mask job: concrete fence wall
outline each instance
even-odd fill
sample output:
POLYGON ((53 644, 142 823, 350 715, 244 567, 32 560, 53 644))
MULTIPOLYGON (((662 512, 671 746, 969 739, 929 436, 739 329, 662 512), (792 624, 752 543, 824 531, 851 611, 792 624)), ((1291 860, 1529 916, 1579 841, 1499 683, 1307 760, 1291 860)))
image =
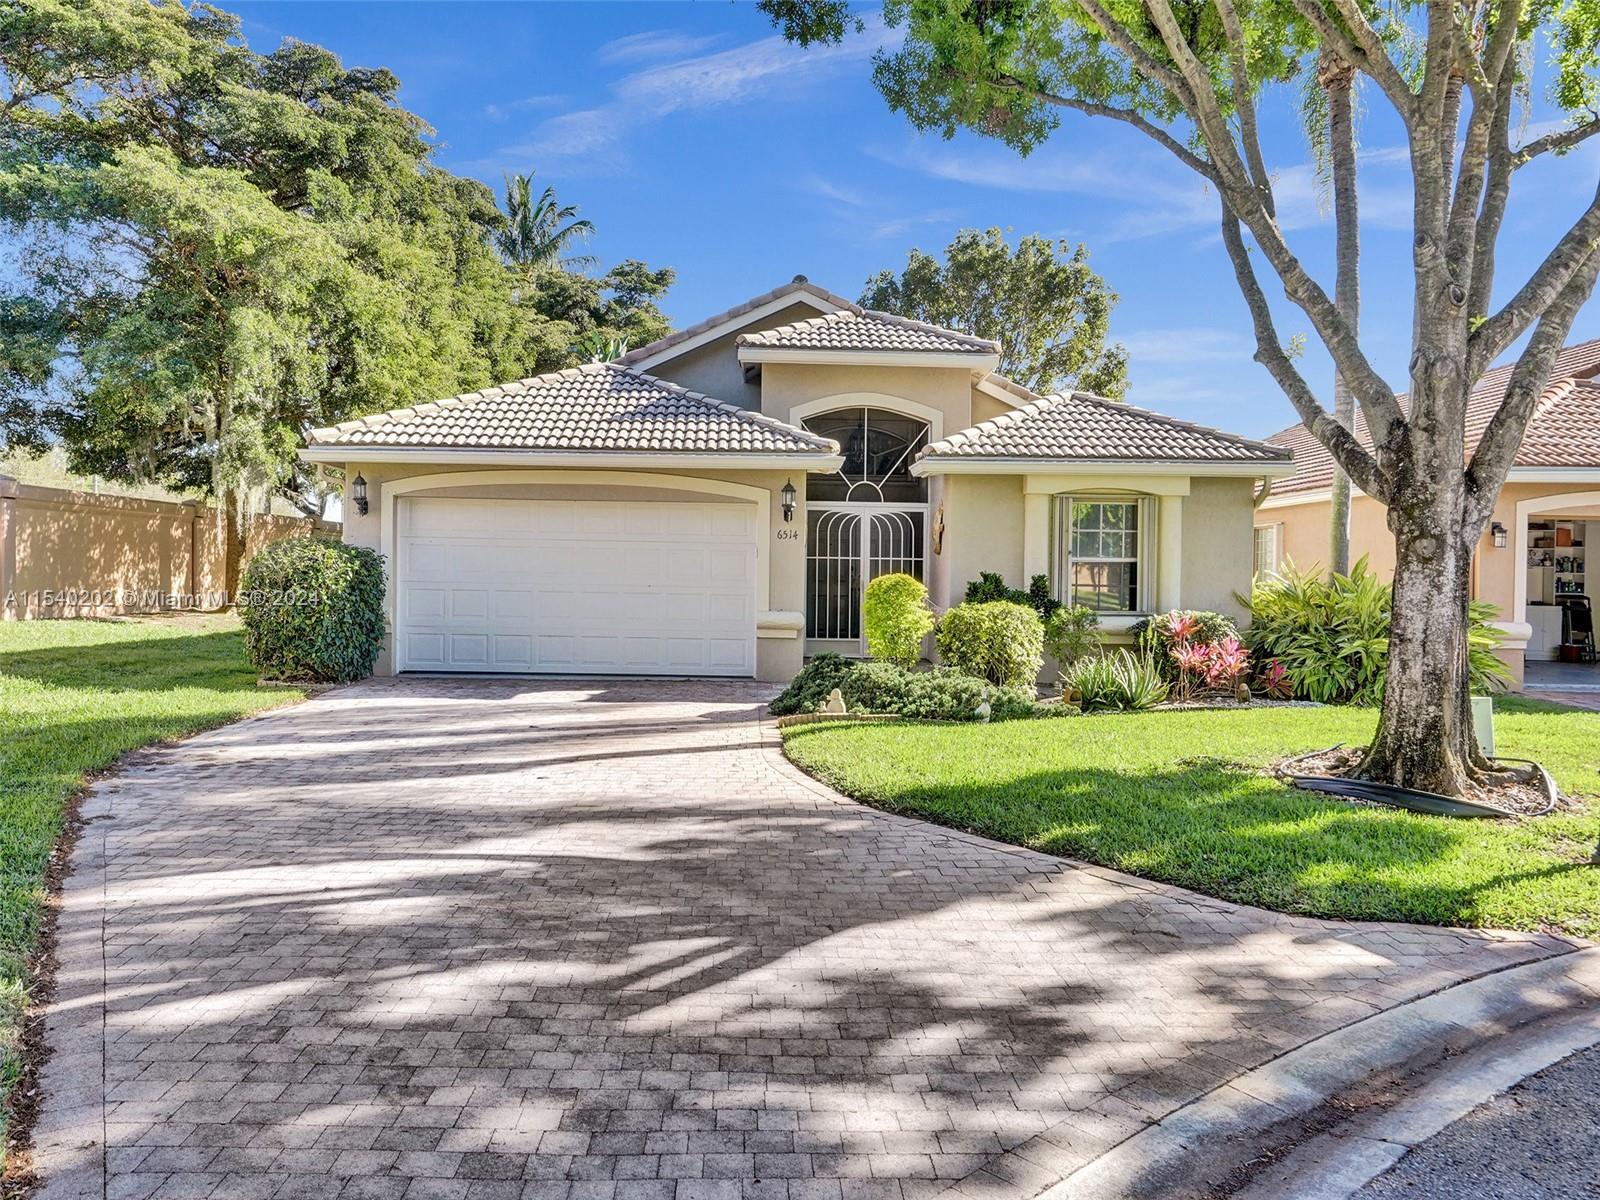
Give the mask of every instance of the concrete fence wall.
MULTIPOLYGON (((225 525, 221 511, 195 502, 171 503, 27 485, 0 475, 0 618, 85 617, 181 609, 215 609, 224 605, 225 525)), ((338 535, 338 524, 258 514, 250 519, 245 555, 278 538, 322 532, 338 535)))

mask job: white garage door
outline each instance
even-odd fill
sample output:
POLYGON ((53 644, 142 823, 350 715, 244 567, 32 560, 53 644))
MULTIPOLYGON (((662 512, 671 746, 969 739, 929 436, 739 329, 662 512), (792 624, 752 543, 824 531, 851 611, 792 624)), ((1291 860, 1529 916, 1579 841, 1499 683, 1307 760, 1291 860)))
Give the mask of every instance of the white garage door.
POLYGON ((398 670, 427 671, 720 675, 750 676, 754 671, 756 537, 753 505, 743 504, 401 498, 398 505, 397 636, 398 670))

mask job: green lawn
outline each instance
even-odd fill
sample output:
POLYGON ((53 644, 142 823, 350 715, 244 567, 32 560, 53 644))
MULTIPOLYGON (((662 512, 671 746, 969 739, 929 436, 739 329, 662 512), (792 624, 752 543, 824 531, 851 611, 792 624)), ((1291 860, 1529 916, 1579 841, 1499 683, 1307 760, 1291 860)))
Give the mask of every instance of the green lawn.
POLYGON ((1358 745, 1372 734, 1376 712, 1350 708, 1291 708, 1122 714, 988 725, 812 724, 785 730, 786 753, 802 768, 868 804, 1250 904, 1320 916, 1556 931, 1600 937, 1600 866, 1589 864, 1600 835, 1600 715, 1511 697, 1497 700, 1496 733, 1501 754, 1542 760, 1564 791, 1586 798, 1584 810, 1518 823, 1437 818, 1319 798, 1290 789, 1261 770, 1276 758, 1341 742, 1358 745))
POLYGON ((37 936, 48 857, 62 827, 65 803, 92 773, 108 767, 130 749, 223 724, 246 714, 301 697, 297 691, 257 687, 255 671, 245 661, 242 635, 236 618, 189 616, 99 621, 0 622, 0 921, 0 1101, 9 1093, 20 1069, 17 1040, 25 1004, 26 966, 37 936))

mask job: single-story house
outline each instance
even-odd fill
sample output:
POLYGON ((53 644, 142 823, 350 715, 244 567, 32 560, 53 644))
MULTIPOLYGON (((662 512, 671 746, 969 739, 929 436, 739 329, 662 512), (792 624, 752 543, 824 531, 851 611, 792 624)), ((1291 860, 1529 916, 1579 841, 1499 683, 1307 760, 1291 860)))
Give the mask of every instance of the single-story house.
POLYGON ((968 581, 992 570, 1017 587, 1043 572, 1060 598, 1097 607, 1108 630, 1124 631, 1143 614, 1182 606, 1238 612, 1234 594, 1250 585, 1253 499, 1259 485, 1293 470, 1287 450, 1085 394, 1039 396, 999 375, 995 343, 862 307, 800 278, 611 362, 592 364, 315 430, 301 456, 345 478, 344 538, 382 551, 388 562, 390 635, 378 672, 534 672, 745 676, 783 682, 814 652, 862 653, 861 589, 876 574, 904 570, 925 579, 938 609, 961 602, 968 581))
MULTIPOLYGON (((1526 663, 1554 659, 1572 631, 1573 607, 1600 602, 1600 556, 1585 569, 1587 550, 1600 544, 1600 339, 1568 346, 1559 354, 1473 563, 1472 595, 1497 606, 1506 640, 1501 653, 1520 680, 1526 663)), ((1271 572, 1287 561, 1308 568, 1328 561, 1332 456, 1300 425, 1266 439, 1293 452, 1294 473, 1273 483, 1256 514, 1255 557, 1257 572, 1271 572)), ((1384 578, 1392 576, 1395 554, 1383 504, 1353 488, 1350 520, 1352 561, 1363 554, 1384 578)), ((1470 397, 1467 415, 1469 454, 1504 396, 1513 368, 1505 365, 1486 372, 1470 397)), ((1365 443, 1369 436, 1358 413, 1355 432, 1365 443)))

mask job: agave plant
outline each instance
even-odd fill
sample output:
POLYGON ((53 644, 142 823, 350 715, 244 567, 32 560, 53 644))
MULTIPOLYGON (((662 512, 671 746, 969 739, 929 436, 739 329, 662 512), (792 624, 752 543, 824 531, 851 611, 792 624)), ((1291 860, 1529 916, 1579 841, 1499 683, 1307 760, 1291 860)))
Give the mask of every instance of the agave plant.
POLYGON ((1063 673, 1064 692, 1076 695, 1084 711, 1111 710, 1137 711, 1151 708, 1168 698, 1168 686, 1154 662, 1147 656, 1121 651, 1111 655, 1096 655, 1079 659, 1069 665, 1063 673))

